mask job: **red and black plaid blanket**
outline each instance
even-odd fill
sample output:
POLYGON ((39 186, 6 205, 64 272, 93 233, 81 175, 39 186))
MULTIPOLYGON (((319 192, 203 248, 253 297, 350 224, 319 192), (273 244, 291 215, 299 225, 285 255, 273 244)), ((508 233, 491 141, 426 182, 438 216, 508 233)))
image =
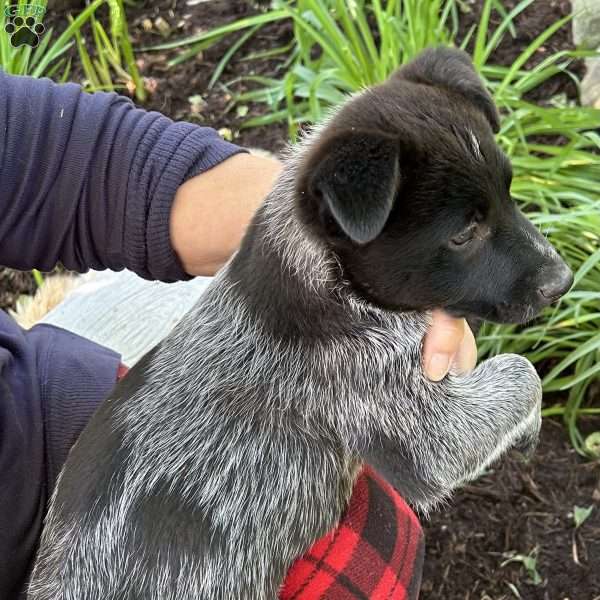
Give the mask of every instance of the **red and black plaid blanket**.
POLYGON ((367 466, 361 474, 354 488, 349 506, 337 528, 316 542, 309 551, 293 564, 285 580, 279 600, 413 600, 418 598, 424 551, 423 533, 417 517, 395 490, 372 469, 367 466))

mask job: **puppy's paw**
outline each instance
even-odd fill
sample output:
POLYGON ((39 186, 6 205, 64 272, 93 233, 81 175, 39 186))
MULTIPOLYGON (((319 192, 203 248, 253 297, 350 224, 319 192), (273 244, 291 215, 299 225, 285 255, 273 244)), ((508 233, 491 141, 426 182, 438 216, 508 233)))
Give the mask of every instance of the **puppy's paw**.
MULTIPOLYGON (((447 391, 453 403, 452 409, 446 414, 446 423, 440 426, 442 446, 450 450, 446 454, 440 453, 433 468, 429 488, 417 504, 427 508, 449 496, 453 490, 478 477, 493 463, 514 446, 530 457, 536 449, 541 423, 541 410, 542 388, 540 379, 533 365, 524 357, 513 354, 504 354, 492 358, 480 364, 468 378, 450 378, 447 391)), ((420 474, 421 484, 427 480, 422 469, 420 474)))
POLYGON ((534 411, 524 425, 525 429, 520 438, 517 439, 513 446, 516 450, 520 452, 526 460, 530 460, 533 456, 537 447, 542 421, 540 410, 534 411))
MULTIPOLYGON (((503 354, 490 359, 481 364, 476 373, 481 379, 482 388, 487 392, 482 399, 482 403, 489 403, 489 407, 498 425, 494 436, 489 438, 491 444, 486 447, 487 455, 480 465, 466 476, 462 483, 475 478, 486 468, 508 450, 514 447, 528 457, 532 456, 537 445, 541 423, 541 411, 542 387, 540 379, 533 365, 524 357, 513 354, 503 354)), ((485 404, 481 404, 482 411, 486 408, 485 404)))
POLYGON ((490 401, 494 409, 504 417, 507 425, 518 426, 529 419, 532 413, 539 413, 542 396, 542 388, 540 378, 531 362, 524 357, 514 354, 502 354, 487 360, 480 364, 474 373, 477 385, 489 398, 482 398, 482 402, 490 401))
POLYGON ((507 354, 495 357, 480 364, 471 374, 461 377, 449 376, 437 384, 428 383, 424 385, 418 403, 414 400, 400 412, 390 408, 387 414, 388 430, 366 440, 359 447, 360 455, 398 489, 406 500, 421 511, 426 512, 449 497, 454 489, 477 477, 492 463, 511 447, 520 446, 530 454, 535 447, 541 423, 541 382, 532 364, 521 356, 507 354), (396 434, 390 431, 389 423, 395 423, 396 434))

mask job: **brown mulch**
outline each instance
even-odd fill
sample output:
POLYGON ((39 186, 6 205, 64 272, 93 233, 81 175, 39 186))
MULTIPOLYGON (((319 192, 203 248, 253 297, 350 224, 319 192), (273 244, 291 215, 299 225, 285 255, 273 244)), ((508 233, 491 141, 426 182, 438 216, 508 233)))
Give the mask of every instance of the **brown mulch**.
POLYGON ((34 294, 36 286, 32 273, 13 270, 0 267, 0 309, 14 308, 19 297, 24 294, 34 294))
MULTIPOLYGON (((289 43, 293 33, 291 24, 287 22, 272 23, 261 30, 241 48, 220 77, 219 82, 210 90, 207 85, 218 63, 236 38, 232 37, 200 53, 195 59, 171 68, 167 67, 167 60, 177 55, 172 52, 152 52, 142 53, 139 59, 144 75, 153 79, 157 90, 144 106, 159 111, 178 119, 183 119, 209 125, 216 129, 226 128, 232 131, 235 142, 243 146, 258 147, 276 152, 280 151, 287 142, 287 126, 280 124, 251 129, 241 129, 242 123, 250 117, 264 114, 265 109, 261 106, 248 106, 249 113, 240 117, 231 103, 233 93, 239 93, 249 89, 251 84, 231 81, 250 76, 282 77, 285 73, 284 64, 286 56, 257 61, 245 61, 245 57, 252 53, 272 49, 289 43), (201 104, 193 109, 190 99, 199 95, 203 98, 201 104)), ((182 0, 155 0, 144 3, 148 8, 129 11, 131 26, 139 47, 156 45, 166 40, 159 32, 156 23, 164 21, 173 29, 167 40, 185 37, 255 14, 258 10, 253 2, 242 0, 213 0, 192 6, 182 0), (145 30, 149 22, 153 24, 152 30, 145 30)))
MULTIPOLYGON (((421 597, 425 600, 502 600, 520 597, 524 600, 600 600, 600 462, 583 461, 571 448, 564 428, 556 421, 547 420, 542 431, 540 446, 532 462, 526 465, 516 456, 509 456, 482 478, 459 492, 446 508, 436 513, 425 523, 427 550, 421 597), (572 513, 575 507, 595 507, 590 517, 576 530, 572 513), (535 557, 535 569, 524 568, 523 557, 535 557), (511 556, 522 558, 503 565, 511 556)), ((278 151, 286 144, 287 130, 285 124, 243 130, 240 125, 247 116, 262 114, 263 107, 250 105, 248 115, 239 116, 231 103, 232 95, 244 89, 247 83, 227 83, 247 75, 282 76, 284 59, 277 58, 256 62, 242 60, 248 53, 283 45, 291 39, 292 31, 289 24, 275 24, 265 28, 244 46, 225 70, 219 83, 212 89, 207 89, 207 83, 217 64, 231 44, 230 40, 204 51, 194 59, 170 69, 165 63, 173 54, 158 52, 144 52, 137 54, 142 74, 151 80, 155 91, 143 107, 163 112, 175 119, 190 120, 219 129, 224 127, 231 130, 235 143, 278 151)), ((246 0, 214 0, 207 2, 192 0, 140 0, 126 10, 135 48, 178 38, 256 13, 256 5, 246 0), (159 30, 165 22, 170 31, 165 39, 159 30)), ((517 37, 507 36, 492 58, 495 63, 507 65, 544 29, 570 11, 568 0, 539 0, 517 19, 517 37)), ((34 290, 30 276, 0 271, 0 307, 12 306, 19 293, 34 290)), ((559 93, 576 98, 576 87, 569 77, 562 75, 554 78, 530 95, 530 100, 542 102, 559 93)), ((569 25, 560 30, 527 65, 536 64, 554 51, 572 48, 571 31, 569 25)), ((481 9, 481 0, 464 0, 470 11, 462 15, 460 32, 463 36, 477 19, 481 9)), ((600 429, 600 422, 588 422, 589 430, 600 429)), ((518 0, 504 0, 505 7, 511 8, 518 0)), ((581 64, 575 64, 575 71, 581 76, 581 64)), ((497 25, 500 20, 496 14, 492 22, 497 25)))
POLYGON ((600 597, 600 460, 593 462, 583 460, 573 450, 561 424, 549 419, 544 424, 539 447, 532 461, 526 465, 517 454, 507 456, 487 475, 460 491, 446 509, 435 513, 425 523, 427 549, 421 597, 425 600, 497 600, 521 597, 525 600, 592 600, 600 597), (576 530, 573 514, 576 506, 581 508, 594 507, 592 515, 576 530), (533 557, 539 582, 534 583, 534 573, 518 561, 503 564, 512 556, 533 557))

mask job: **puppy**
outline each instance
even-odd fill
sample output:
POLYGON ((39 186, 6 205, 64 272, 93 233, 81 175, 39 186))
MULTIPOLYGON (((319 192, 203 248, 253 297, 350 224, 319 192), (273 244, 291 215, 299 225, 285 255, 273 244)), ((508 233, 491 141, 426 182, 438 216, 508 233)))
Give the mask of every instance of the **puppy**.
POLYGON ((452 313, 504 322, 523 322, 563 294, 571 285, 572 273, 541 234, 523 217, 510 197, 511 166, 492 136, 499 127, 497 111, 464 52, 437 48, 424 53, 383 84, 356 95, 291 152, 281 177, 253 220, 239 250, 185 320, 136 366, 101 406, 71 452, 53 497, 30 586, 29 600, 274 600, 290 564, 339 522, 363 460, 376 467, 415 507, 425 510, 448 497, 453 489, 474 477, 512 445, 533 449, 540 426, 541 383, 532 365, 522 357, 504 354, 483 362, 470 375, 429 382, 421 368, 421 345, 431 307, 442 307, 452 313))

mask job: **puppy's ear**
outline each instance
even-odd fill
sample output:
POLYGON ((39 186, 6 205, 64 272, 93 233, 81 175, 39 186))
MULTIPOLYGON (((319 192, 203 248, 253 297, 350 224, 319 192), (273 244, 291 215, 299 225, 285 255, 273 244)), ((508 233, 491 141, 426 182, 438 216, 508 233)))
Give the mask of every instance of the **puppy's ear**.
POLYGON ((398 71, 398 76, 412 82, 441 87, 461 95, 482 112, 488 121, 494 133, 498 133, 500 126, 500 118, 494 102, 474 68, 473 64, 468 54, 462 50, 440 47, 426 50, 416 58, 398 71))
POLYGON ((335 133, 315 150, 306 165, 299 189, 302 197, 308 196, 308 200, 317 206, 319 212, 325 211, 329 213, 343 232, 356 243, 365 244, 373 240, 380 234, 386 223, 394 203, 400 181, 399 152, 399 140, 381 133, 351 130, 335 133))

